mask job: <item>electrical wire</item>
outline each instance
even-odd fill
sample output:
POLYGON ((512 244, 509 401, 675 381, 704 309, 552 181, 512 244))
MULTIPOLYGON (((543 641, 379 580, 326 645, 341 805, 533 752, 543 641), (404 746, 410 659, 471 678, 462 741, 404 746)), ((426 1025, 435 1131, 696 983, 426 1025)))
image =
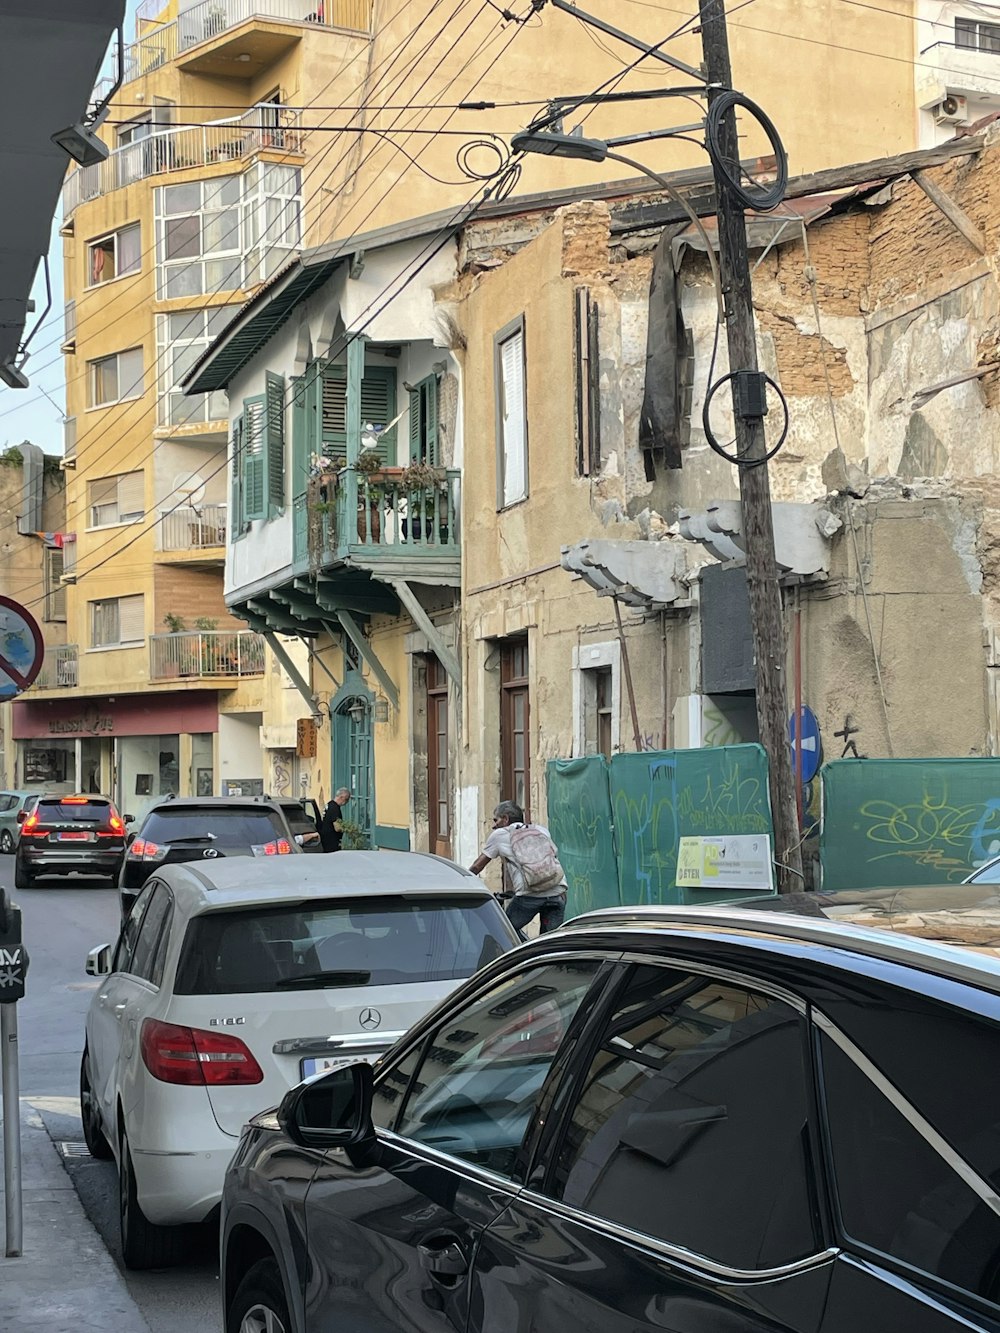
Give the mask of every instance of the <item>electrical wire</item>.
POLYGON ((788 163, 786 151, 776 128, 768 115, 757 104, 740 92, 730 89, 715 94, 710 101, 706 123, 705 146, 716 173, 724 177, 732 194, 746 207, 759 212, 773 211, 783 201, 788 181, 788 163), (771 147, 776 164, 776 173, 774 183, 766 187, 755 186, 752 191, 744 186, 741 178, 744 173, 740 167, 737 153, 737 175, 732 171, 732 164, 723 142, 726 131, 724 119, 728 112, 738 107, 745 109, 763 130, 771 147))

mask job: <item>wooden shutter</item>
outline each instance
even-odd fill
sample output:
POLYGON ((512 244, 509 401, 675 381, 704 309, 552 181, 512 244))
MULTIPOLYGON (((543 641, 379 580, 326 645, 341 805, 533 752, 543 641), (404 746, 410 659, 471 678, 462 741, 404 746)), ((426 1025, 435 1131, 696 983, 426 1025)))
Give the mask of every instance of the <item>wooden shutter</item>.
POLYGON ((309 447, 308 376, 291 377, 291 494, 293 498, 306 493, 309 479, 309 447))
POLYGON ((501 401, 500 405, 502 458, 502 477, 501 506, 514 503, 527 495, 527 438, 525 414, 524 369, 524 345, 523 328, 500 343, 500 355, 501 401))
POLYGON ((267 500, 267 516, 272 516, 283 509, 285 500, 285 463, 284 430, 285 409, 284 400, 285 384, 284 377, 268 370, 265 379, 264 461, 263 466, 266 476, 267 500))
POLYGON ((243 520, 242 511, 242 449, 243 419, 241 414, 233 420, 230 441, 230 506, 228 518, 228 529, 231 540, 242 531, 243 520))
POLYGON ((144 472, 138 471, 119 476, 117 492, 119 521, 134 520, 142 517, 145 511, 144 472))
POLYGON ((411 461, 419 461, 422 453, 423 437, 421 422, 422 386, 419 384, 409 391, 409 453, 411 461))
POLYGON ((145 635, 144 600, 143 594, 118 599, 119 642, 125 643, 142 641, 145 635))
POLYGON ((424 462, 437 467, 439 460, 438 433, 438 386, 436 374, 423 379, 409 393, 409 451, 411 460, 424 462))
POLYGON ((64 569, 63 549, 47 548, 45 552, 45 620, 51 622, 66 622, 66 589, 61 580, 64 569))
POLYGON ((323 369, 321 380, 321 431, 322 451, 327 457, 346 456, 346 369, 342 366, 329 366, 323 369))
POLYGON ((266 518, 264 435, 266 416, 266 399, 262 396, 244 400, 243 407, 242 473, 243 503, 243 516, 245 521, 266 518))
MULTIPOLYGON (((396 373, 391 367, 368 367, 361 384, 361 423, 363 431, 367 423, 384 428, 396 415, 396 373)), ((380 435, 376 452, 384 464, 394 465, 396 460, 396 426, 380 435)))

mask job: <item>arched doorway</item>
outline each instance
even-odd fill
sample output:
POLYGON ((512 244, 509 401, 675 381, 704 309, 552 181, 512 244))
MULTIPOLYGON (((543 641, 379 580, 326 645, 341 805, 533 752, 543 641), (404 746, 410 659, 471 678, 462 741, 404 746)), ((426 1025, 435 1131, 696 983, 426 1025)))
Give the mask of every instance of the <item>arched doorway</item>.
POLYGON ((369 843, 373 840, 375 819, 374 798, 374 767, 372 695, 359 675, 351 673, 331 703, 332 735, 332 793, 345 786, 353 796, 346 817, 362 829, 369 843))

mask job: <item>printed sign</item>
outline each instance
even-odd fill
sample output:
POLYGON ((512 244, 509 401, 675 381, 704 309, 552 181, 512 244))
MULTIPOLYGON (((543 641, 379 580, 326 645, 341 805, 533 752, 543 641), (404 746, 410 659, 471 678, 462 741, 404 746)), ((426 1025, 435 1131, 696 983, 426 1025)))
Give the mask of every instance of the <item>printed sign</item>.
POLYGON ((770 837, 763 834, 740 836, 712 837, 684 836, 680 838, 676 877, 678 887, 710 889, 738 889, 770 893, 773 889, 770 837))
POLYGON ((35 680, 42 666, 44 651, 42 635, 36 621, 27 609, 12 599, 0 595, 0 700, 12 699, 28 688, 35 680))

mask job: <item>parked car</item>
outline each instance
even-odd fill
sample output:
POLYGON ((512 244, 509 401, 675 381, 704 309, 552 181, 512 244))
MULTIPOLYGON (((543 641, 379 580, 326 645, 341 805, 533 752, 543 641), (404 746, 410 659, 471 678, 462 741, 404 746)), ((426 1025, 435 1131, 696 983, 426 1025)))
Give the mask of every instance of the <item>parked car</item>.
POLYGON ((131 815, 120 816, 113 801, 106 797, 93 795, 39 795, 36 802, 21 822, 21 834, 15 853, 14 880, 16 889, 28 889, 38 876, 63 876, 75 872, 100 875, 113 881, 117 878, 125 851, 126 824, 133 821, 131 815))
POLYGON ((0 792, 0 854, 13 854, 20 837, 21 824, 38 799, 38 793, 18 790, 0 792))
POLYGON ((279 806, 297 842, 304 852, 313 853, 323 852, 319 831, 321 816, 317 803, 313 799, 272 798, 279 806))
POLYGON ((241 856, 284 856, 301 850, 278 804, 263 798, 200 797, 173 798, 162 800, 148 812, 134 839, 130 840, 121 870, 120 883, 123 918, 137 897, 138 891, 153 873, 167 864, 241 856))
POLYGON ((95 1157, 115 1157, 120 1173, 122 1248, 127 1267, 157 1267, 182 1253, 186 1224, 202 1223, 219 1205, 224 1173, 248 1117, 281 1097, 304 1077, 359 1060, 375 1060, 436 1002, 483 964, 516 945, 516 935, 489 891, 465 870, 430 856, 397 852, 345 852, 332 857, 257 861, 229 858, 158 866, 137 897, 116 947, 104 945, 90 953, 86 970, 101 979, 88 1013, 81 1073, 81 1112, 87 1145, 95 1157))
POLYGON ((1000 884, 1000 857, 993 857, 968 876, 962 882, 966 884, 1000 884))
POLYGON ((731 907, 642 907, 587 914, 489 965, 420 1022, 374 1069, 356 1064, 303 1083, 248 1124, 227 1175, 223 1199, 221 1272, 227 1332, 323 1333, 336 1328, 378 1333, 525 1333, 539 1329, 600 1333, 857 1333, 865 1328, 947 1333, 1000 1329, 1000 1143, 995 1088, 1000 1049, 1000 967, 995 959, 956 947, 832 921, 731 907))

